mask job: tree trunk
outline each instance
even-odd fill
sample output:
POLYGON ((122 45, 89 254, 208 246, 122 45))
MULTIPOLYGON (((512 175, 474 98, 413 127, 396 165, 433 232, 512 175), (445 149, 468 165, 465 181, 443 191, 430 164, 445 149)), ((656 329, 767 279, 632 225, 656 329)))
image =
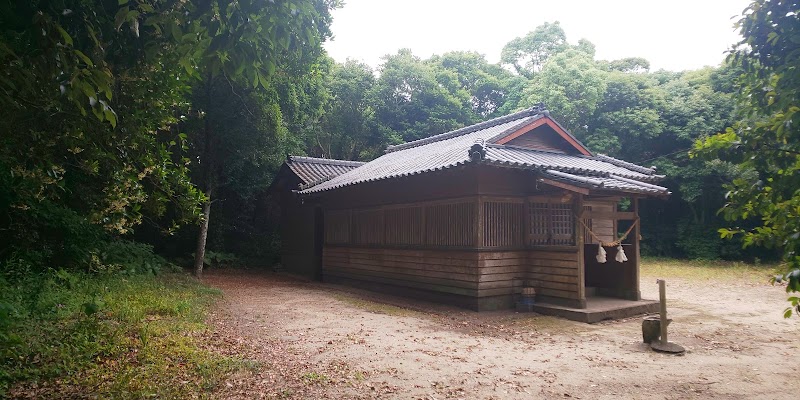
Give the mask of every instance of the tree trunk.
POLYGON ((203 219, 201 223, 196 246, 194 266, 193 274, 198 278, 202 278, 202 275, 204 263, 205 250, 208 232, 210 217, 211 202, 210 193, 208 193, 208 201, 204 203, 203 210, 203 219))
MULTIPOLYGON (((202 181, 207 199, 203 206, 203 220, 201 221, 196 248, 193 274, 198 278, 202 278, 203 269, 210 218, 210 212, 212 200, 212 196, 215 195, 215 189, 217 180, 216 165, 212 149, 213 143, 212 127, 209 114, 204 117, 204 141, 203 152, 199 163, 203 169, 203 177, 202 181)), ((206 108, 211 109, 213 98, 213 82, 210 76, 206 80, 206 108)))

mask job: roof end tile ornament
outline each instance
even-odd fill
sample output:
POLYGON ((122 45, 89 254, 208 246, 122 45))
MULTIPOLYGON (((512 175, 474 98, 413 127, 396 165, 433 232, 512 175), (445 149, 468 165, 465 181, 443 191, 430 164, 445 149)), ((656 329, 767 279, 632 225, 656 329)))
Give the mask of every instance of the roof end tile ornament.
POLYGON ((486 155, 486 144, 484 138, 478 138, 468 151, 469 158, 473 162, 479 162, 485 159, 486 155))

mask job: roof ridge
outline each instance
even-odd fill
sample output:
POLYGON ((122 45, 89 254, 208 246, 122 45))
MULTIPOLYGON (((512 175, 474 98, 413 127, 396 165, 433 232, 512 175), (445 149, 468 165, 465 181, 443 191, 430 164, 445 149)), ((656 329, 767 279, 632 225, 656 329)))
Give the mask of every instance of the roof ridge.
POLYGON ((497 148, 501 149, 505 148, 524 151, 537 152, 551 154, 562 155, 575 157, 592 158, 581 154, 568 154, 562 151, 558 150, 541 149, 537 149, 514 145, 502 144, 490 143, 486 143, 485 146, 488 147, 497 148))
POLYGON ((514 120, 537 115, 547 112, 543 105, 540 104, 521 111, 496 118, 447 132, 412 141, 396 145, 387 146, 385 153, 388 153, 424 145, 456 137, 473 132, 509 122, 514 120))
POLYGON ((655 168, 650 168, 642 166, 602 154, 595 154, 592 158, 609 163, 616 166, 625 168, 633 171, 642 173, 648 175, 652 175, 656 172, 655 168))
POLYGON ((352 166, 356 167, 365 164, 365 162, 344 160, 321 158, 312 157, 304 156, 299 156, 289 155, 287 161, 302 162, 321 164, 332 165, 348 166, 352 166))

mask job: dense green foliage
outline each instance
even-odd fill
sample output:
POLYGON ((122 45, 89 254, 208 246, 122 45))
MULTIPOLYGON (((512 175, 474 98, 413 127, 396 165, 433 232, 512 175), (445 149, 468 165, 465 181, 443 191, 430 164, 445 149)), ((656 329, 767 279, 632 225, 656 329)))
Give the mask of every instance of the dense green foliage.
MULTIPOLYGON (((201 218, 201 206, 207 203, 217 181, 227 181, 230 170, 254 172, 257 176, 235 176, 264 186, 265 170, 259 163, 281 147, 271 145, 308 112, 295 104, 314 101, 299 101, 291 95, 308 80, 309 70, 321 56, 321 42, 329 36, 330 10, 337 2, 324 0, 291 2, 208 0, 184 1, 148 0, 97 0, 19 1, 0 1, 0 100, 5 116, 0 122, 0 226, 6 239, 0 245, 0 262, 12 262, 39 270, 51 264, 90 271, 108 242, 148 225, 145 232, 151 242, 201 218), (222 122, 215 117, 231 109, 231 103, 216 102, 204 96, 226 85, 239 98, 238 105, 258 114, 241 122, 239 132, 250 132, 246 123, 262 125, 249 137, 242 135, 236 139, 240 150, 266 148, 269 153, 236 158, 229 147, 217 146, 223 134, 209 128, 222 122), (228 160, 243 161, 229 166, 228 160)), ((237 190, 249 184, 240 182, 237 190)))
MULTIPOLYGON (((722 211, 727 220, 738 223, 749 218, 759 218, 759 225, 752 228, 744 226, 720 230, 723 237, 743 236, 745 245, 761 245, 782 249, 786 273, 776 279, 787 283, 787 292, 800 292, 800 182, 800 3, 796 0, 757 0, 751 4, 738 24, 743 38, 728 59, 743 71, 738 80, 739 121, 723 132, 696 142, 695 151, 708 158, 720 155, 752 173, 738 176, 725 186, 728 191, 722 211)), ((789 298, 792 306, 786 310, 787 317, 794 311, 800 314, 800 297, 793 296, 789 298)))
POLYGON ((545 24, 505 45, 500 64, 492 64, 475 52, 453 52, 422 59, 405 49, 386 56, 378 71, 355 61, 337 63, 324 56, 319 43, 329 37, 330 9, 338 3, 324 0, 290 3, 209 1, 172 2, 155 0, 115 1, 64 0, 55 2, 27 2, 23 8, 8 1, 2 3, 0 101, 10 116, 0 122, 0 226, 10 239, 0 245, 0 259, 37 269, 51 264, 89 270, 101 257, 105 244, 121 236, 151 243, 171 257, 199 254, 196 222, 207 220, 210 251, 268 260, 276 245, 275 223, 264 191, 287 153, 367 161, 381 154, 385 145, 425 137, 544 102, 556 118, 593 150, 634 162, 656 165, 675 194, 665 201, 654 199, 643 215, 644 251, 653 255, 704 258, 770 257, 768 252, 741 248, 711 235, 727 223, 716 212, 724 203, 724 182, 755 176, 752 168, 741 168, 734 160, 688 158, 686 152, 695 140, 723 130, 737 119, 733 100, 743 65, 736 63, 686 72, 651 71, 645 59, 596 60, 592 43, 584 39, 572 46, 558 22, 545 24))

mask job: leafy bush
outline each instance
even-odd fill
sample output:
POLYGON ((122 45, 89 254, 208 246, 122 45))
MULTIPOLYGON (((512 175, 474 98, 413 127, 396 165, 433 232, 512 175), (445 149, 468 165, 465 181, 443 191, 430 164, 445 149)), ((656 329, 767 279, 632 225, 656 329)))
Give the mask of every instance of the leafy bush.
POLYGON ((678 239, 676 242, 677 247, 690 259, 695 259, 714 260, 720 258, 720 249, 722 242, 714 228, 690 223, 684 220, 678 223, 678 239))
POLYGON ((175 270, 175 266, 169 263, 162 257, 154 253, 151 245, 125 240, 113 240, 104 243, 99 253, 100 261, 111 268, 120 270, 131 275, 145 273, 156 274, 166 268, 171 270, 175 270))
POLYGON ((204 262, 210 266, 216 268, 230 266, 236 263, 239 259, 235 255, 230 253, 210 251, 205 252, 204 262))

